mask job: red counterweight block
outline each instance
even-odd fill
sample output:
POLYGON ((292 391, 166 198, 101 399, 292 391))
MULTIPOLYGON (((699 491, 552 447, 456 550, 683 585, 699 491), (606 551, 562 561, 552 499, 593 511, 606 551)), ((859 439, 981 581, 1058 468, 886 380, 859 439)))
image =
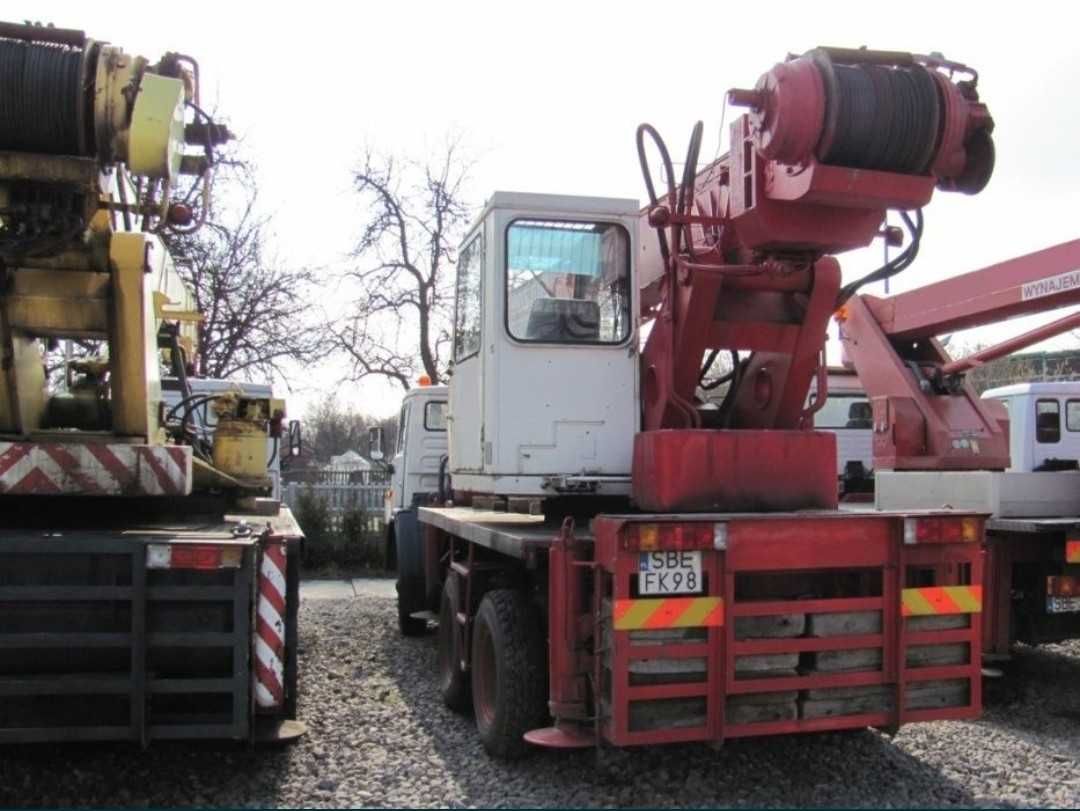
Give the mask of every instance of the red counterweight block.
POLYGON ((633 497, 640 509, 657 512, 694 511, 765 512, 813 508, 836 509, 838 501, 836 478, 836 436, 830 432, 768 430, 705 430, 645 431, 635 436, 633 466, 633 497))

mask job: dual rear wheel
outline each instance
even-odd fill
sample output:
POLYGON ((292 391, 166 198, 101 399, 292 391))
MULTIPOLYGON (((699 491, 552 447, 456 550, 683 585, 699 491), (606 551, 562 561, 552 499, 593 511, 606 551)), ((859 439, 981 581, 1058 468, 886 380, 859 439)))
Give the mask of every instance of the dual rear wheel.
POLYGON ((444 586, 439 623, 439 664, 440 688, 444 701, 453 710, 464 711, 472 706, 480 739, 489 755, 505 759, 519 758, 529 752, 523 736, 527 731, 547 725, 547 678, 543 628, 538 614, 523 591, 515 589, 495 589, 485 594, 473 619, 471 647, 471 674, 461 668, 461 629, 456 617, 461 585, 457 575, 451 571, 444 586))

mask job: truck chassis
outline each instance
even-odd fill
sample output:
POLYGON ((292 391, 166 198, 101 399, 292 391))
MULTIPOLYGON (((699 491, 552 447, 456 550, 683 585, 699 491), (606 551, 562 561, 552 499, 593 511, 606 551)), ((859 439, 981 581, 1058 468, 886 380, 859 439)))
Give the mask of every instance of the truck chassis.
POLYGON ((559 526, 535 517, 460 508, 421 507, 418 514, 424 531, 424 576, 429 602, 440 593, 440 679, 443 696, 453 708, 467 708, 469 689, 482 742, 491 754, 509 758, 525 753, 524 739, 543 746, 642 745, 867 727, 894 729, 907 722, 977 717, 981 709, 982 516, 944 512, 893 514, 856 510, 761 514, 602 514, 582 533, 569 518, 559 526), (704 585, 698 593, 656 597, 639 594, 641 554, 700 550, 704 585), (515 625, 491 622, 497 610, 514 616, 515 625), (530 695, 547 698, 547 706, 528 705, 530 695), (551 726, 532 726, 550 714, 551 726))

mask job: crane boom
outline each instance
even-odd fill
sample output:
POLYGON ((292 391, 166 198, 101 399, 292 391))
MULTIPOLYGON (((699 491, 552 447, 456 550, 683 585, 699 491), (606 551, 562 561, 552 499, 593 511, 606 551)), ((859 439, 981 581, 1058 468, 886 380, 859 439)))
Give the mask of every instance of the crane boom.
POLYGON ((892 338, 914 340, 923 339, 959 330, 988 325, 1018 316, 1051 310, 1080 302, 1080 238, 1008 260, 974 271, 953 277, 884 299, 865 297, 883 331, 892 338))
POLYGON ((1010 318, 1053 310, 1080 302, 1080 240, 1073 240, 887 298, 856 296, 837 312, 845 355, 854 364, 874 410, 874 469, 917 470, 1000 470, 1009 467, 1007 415, 999 403, 982 401, 962 375, 979 365, 1077 327, 1080 316, 1072 314, 959 360, 952 358, 935 336, 951 331, 994 324, 1010 318))

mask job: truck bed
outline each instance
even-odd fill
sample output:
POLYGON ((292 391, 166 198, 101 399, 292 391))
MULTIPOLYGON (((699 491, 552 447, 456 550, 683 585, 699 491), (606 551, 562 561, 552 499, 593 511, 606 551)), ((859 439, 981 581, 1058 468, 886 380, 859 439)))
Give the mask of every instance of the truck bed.
POLYGON ((1030 518, 991 517, 987 522, 987 531, 1022 533, 1047 533, 1067 531, 1076 528, 1080 528, 1080 516, 1058 516, 1056 517, 1030 518))
MULTIPOLYGON (((438 508, 432 507, 422 507, 418 510, 420 523, 432 525, 453 535, 517 559, 525 559, 529 549, 546 548, 557 540, 560 527, 557 523, 545 523, 543 516, 480 510, 469 507, 438 508)), ((575 535, 580 539, 588 538, 576 530, 575 535)))
MULTIPOLYGON (((458 537, 517 559, 525 559, 531 550, 545 549, 555 543, 561 530, 558 523, 548 522, 541 516, 477 509, 470 507, 420 507, 418 511, 419 520, 458 537)), ((886 511, 876 509, 873 504, 843 504, 839 510, 811 510, 765 513, 629 513, 606 516, 642 522, 679 522, 692 521, 719 522, 737 520, 766 520, 785 521, 821 518, 862 518, 868 515, 899 518, 916 515, 947 515, 959 512, 941 509, 931 510, 886 511)), ((590 527, 577 525, 574 534, 577 541, 590 541, 592 537, 590 527)))

